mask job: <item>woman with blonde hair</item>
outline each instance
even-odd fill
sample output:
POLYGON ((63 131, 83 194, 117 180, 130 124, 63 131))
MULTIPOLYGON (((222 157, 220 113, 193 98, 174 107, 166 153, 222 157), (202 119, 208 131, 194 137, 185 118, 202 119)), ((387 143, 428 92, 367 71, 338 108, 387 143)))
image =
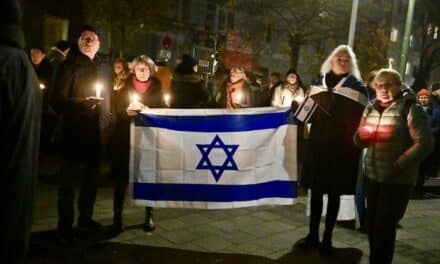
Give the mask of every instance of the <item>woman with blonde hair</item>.
POLYGON ((229 77, 222 86, 217 93, 215 97, 218 106, 222 108, 234 109, 237 108, 249 107, 252 106, 252 101, 251 96, 252 94, 250 86, 249 81, 243 68, 241 67, 235 67, 231 68, 229 77))
POLYGON ((309 96, 319 105, 311 118, 311 124, 308 147, 301 177, 302 186, 311 190, 311 209, 308 235, 296 243, 297 248, 305 250, 319 248, 321 253, 327 255, 332 254, 332 234, 340 206, 340 196, 344 194, 354 195, 359 161, 361 152, 353 143, 352 138, 363 110, 369 99, 368 91, 361 79, 355 55, 350 47, 346 45, 341 45, 333 50, 322 66, 320 76, 311 86, 309 96), (322 213, 324 193, 328 198, 325 222, 325 229, 321 244, 319 238, 319 226, 322 213))

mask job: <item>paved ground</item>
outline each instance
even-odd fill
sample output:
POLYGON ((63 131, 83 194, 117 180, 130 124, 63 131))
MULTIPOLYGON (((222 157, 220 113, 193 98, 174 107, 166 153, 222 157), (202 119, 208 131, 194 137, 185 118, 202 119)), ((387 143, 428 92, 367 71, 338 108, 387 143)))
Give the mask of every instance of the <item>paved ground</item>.
MULTIPOLYGON (((80 261, 86 263, 175 263, 358 263, 368 263, 368 243, 366 235, 352 229, 336 226, 334 233, 334 245, 337 249, 333 258, 322 258, 317 252, 303 253, 292 250, 294 243, 306 235, 308 220, 305 214, 305 196, 300 196, 294 206, 271 206, 223 210, 155 209, 154 216, 157 228, 153 233, 146 233, 139 227, 143 223, 144 209, 131 205, 127 198, 124 216, 126 231, 114 238, 105 234, 79 237, 82 242, 75 247, 66 249, 57 244, 55 233, 57 219, 56 212, 56 188, 46 177, 37 187, 36 202, 30 258, 29 263, 76 263, 80 261)), ((429 199, 411 200, 405 216, 401 222, 402 227, 398 230, 394 263, 440 263, 440 196, 432 195, 429 199)), ((112 219, 112 188, 103 186, 99 190, 95 210, 95 220, 110 226, 112 219)), ((440 188, 440 180, 434 180, 427 183, 430 191, 435 192, 440 188)))

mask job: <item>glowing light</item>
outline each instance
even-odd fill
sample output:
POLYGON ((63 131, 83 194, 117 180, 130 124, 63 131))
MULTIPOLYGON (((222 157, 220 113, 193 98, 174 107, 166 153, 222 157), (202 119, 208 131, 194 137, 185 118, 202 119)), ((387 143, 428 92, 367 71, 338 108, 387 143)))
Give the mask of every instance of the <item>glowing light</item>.
POLYGON ((42 83, 40 83, 39 86, 40 89, 43 90, 47 87, 42 83))
POLYGON ((139 103, 139 95, 137 94, 132 94, 131 99, 131 104, 132 104, 134 105, 139 103))
POLYGON ((95 84, 96 96, 96 98, 101 98, 101 96, 102 84, 98 82, 95 84))
POLYGON ((241 92, 236 92, 235 97, 235 102, 236 104, 240 104, 242 100, 243 96, 241 92))
POLYGON ((170 105, 171 95, 167 93, 163 95, 164 100, 165 104, 169 107, 170 105))

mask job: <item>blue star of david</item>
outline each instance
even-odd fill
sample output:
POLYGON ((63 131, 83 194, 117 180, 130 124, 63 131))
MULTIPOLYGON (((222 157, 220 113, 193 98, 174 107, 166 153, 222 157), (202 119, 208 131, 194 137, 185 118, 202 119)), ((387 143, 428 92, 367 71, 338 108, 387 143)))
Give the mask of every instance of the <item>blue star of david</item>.
POLYGON ((210 170, 214 177, 217 183, 220 178, 225 170, 239 170, 233 158, 233 156, 239 146, 240 145, 225 145, 217 134, 210 144, 196 144, 202 155, 202 157, 197 166, 196 169, 206 169, 210 170), (226 155, 226 159, 222 165, 213 165, 209 158, 210 151, 215 148, 223 149, 226 155))

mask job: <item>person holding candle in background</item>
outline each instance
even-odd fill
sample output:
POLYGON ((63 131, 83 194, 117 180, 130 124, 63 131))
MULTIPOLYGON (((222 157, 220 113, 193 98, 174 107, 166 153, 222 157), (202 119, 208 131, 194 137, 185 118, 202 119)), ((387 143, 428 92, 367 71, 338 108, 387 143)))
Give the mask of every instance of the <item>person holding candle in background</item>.
POLYGON ((250 86, 249 81, 243 68, 241 67, 234 67, 230 69, 230 74, 228 78, 216 93, 215 100, 218 107, 223 108, 233 109, 237 108, 250 107, 252 106, 252 94, 250 86))
POLYGON ((78 44, 72 47, 65 60, 58 66, 53 79, 53 88, 49 96, 49 102, 59 117, 58 123, 55 129, 54 138, 55 147, 63 160, 58 181, 59 185, 58 194, 58 229, 60 242, 65 245, 72 245, 74 241, 73 233, 74 211, 73 201, 75 184, 79 178, 80 191, 78 202, 79 215, 78 220, 78 228, 82 231, 95 231, 101 227, 99 223, 92 220, 97 189, 96 177, 100 160, 101 148, 100 120, 101 116, 101 102, 106 103, 102 97, 104 86, 110 80, 100 80, 102 84, 97 84, 99 72, 102 65, 98 63, 96 56, 100 46, 100 35, 96 28, 90 25, 86 25, 81 28, 78 40, 78 44))
POLYGON ((353 141, 360 147, 366 147, 365 165, 367 173, 368 234, 370 249, 370 263, 392 263, 396 233, 397 223, 404 215, 410 196, 412 188, 415 184, 418 176, 420 163, 432 150, 433 141, 427 117, 422 108, 415 103, 414 94, 403 95, 401 88, 403 84, 399 73, 392 69, 381 69, 376 74, 374 80, 377 99, 368 104, 363 113, 353 141))
MULTIPOLYGON (((160 81, 154 77, 155 69, 155 65, 152 59, 147 56, 143 55, 135 58, 131 63, 134 74, 128 76, 124 84, 120 89, 114 90, 111 99, 112 133, 110 141, 111 176, 114 182, 114 196, 113 207, 114 215, 112 229, 115 233, 119 233, 123 231, 123 225, 122 218, 125 196, 128 184, 129 176, 130 124, 130 117, 136 117, 139 111, 148 108, 159 108, 166 107, 164 96, 161 89, 160 81)), ((143 227, 144 231, 150 231, 154 230, 154 224, 152 218, 152 207, 146 207, 146 213, 145 222, 143 227)))

